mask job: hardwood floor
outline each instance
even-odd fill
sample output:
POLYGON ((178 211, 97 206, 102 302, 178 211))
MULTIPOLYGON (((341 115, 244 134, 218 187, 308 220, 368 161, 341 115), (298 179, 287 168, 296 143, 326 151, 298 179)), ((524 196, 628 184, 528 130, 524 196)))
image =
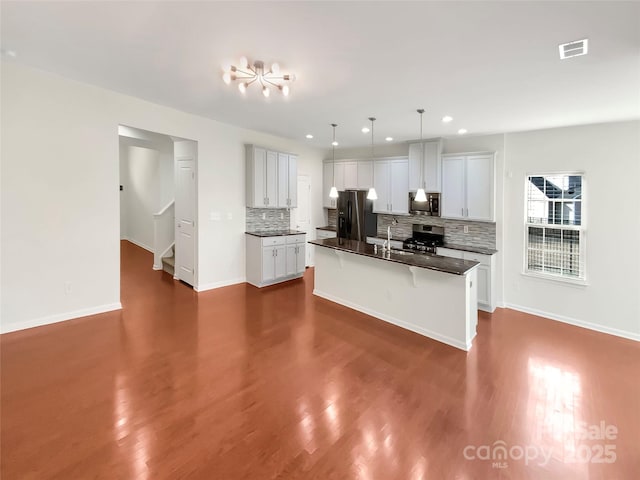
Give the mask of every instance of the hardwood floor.
POLYGON ((469 354, 312 296, 313 270, 307 270, 304 279, 262 289, 243 284, 198 294, 163 273, 151 270, 151 254, 126 242, 122 249, 122 310, 2 336, 1 479, 311 479, 633 479, 640 473, 640 348, 637 343, 508 310, 480 316, 478 336, 469 354), (578 439, 583 426, 603 423, 617 427, 615 439, 578 439), (494 453, 503 441, 510 452, 505 460, 484 459, 494 453), (614 463, 598 463, 613 452, 614 463))

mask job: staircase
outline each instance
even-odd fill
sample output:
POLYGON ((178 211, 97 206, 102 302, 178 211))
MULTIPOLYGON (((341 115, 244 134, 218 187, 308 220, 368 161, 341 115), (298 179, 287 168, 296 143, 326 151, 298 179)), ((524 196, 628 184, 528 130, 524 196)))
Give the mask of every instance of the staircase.
POLYGON ((167 252, 166 256, 162 257, 162 269, 169 274, 174 275, 175 269, 175 256, 173 247, 167 252))

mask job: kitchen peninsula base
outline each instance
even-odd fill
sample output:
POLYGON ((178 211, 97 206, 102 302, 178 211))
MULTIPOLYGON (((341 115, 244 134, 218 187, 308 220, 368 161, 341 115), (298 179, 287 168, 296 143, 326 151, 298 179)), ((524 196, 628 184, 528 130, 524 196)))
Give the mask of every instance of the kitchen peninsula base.
MULTIPOLYGON (((376 256, 354 253, 326 244, 327 240, 311 242, 324 248, 315 248, 315 279, 314 294, 326 299, 463 350, 468 351, 476 334, 477 310, 476 268, 470 268, 460 275, 400 262, 400 255, 387 254, 376 256), (394 260, 383 256, 398 257, 394 260)), ((431 257, 436 260, 444 257, 431 257)))

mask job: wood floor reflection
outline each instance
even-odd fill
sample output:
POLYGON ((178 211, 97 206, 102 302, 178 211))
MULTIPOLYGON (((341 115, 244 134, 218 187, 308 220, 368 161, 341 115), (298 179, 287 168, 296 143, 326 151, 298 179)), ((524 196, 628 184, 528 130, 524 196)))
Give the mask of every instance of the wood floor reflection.
POLYGON ((151 254, 126 242, 122 245, 122 310, 2 336, 1 479, 312 479, 633 479, 640 470, 640 346, 636 343, 508 310, 480 316, 478 336, 469 354, 312 296, 313 270, 306 271, 305 279, 263 289, 242 284, 198 294, 161 272, 151 271, 151 254), (614 439, 581 439, 584 429, 602 422, 618 429, 614 439))

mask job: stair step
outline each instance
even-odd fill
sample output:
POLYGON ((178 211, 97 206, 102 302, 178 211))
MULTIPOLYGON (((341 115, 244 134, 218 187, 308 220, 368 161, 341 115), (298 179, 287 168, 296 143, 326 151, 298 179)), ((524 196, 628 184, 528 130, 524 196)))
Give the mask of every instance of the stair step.
POLYGON ((164 257, 162 258, 163 270, 168 273, 172 275, 174 274, 175 270, 175 258, 176 257, 173 256, 169 257, 164 257))
POLYGON ((169 257, 163 257, 162 259, 163 263, 165 263, 173 267, 175 267, 175 257, 173 256, 169 257))

